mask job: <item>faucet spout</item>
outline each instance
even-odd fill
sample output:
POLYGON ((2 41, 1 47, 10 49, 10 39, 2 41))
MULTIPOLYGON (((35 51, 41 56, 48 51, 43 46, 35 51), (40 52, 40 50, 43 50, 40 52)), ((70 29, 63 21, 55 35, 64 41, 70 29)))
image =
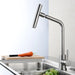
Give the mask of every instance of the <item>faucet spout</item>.
POLYGON ((51 16, 47 15, 43 14, 45 13, 40 12, 40 16, 50 20, 55 22, 59 24, 61 28, 61 52, 60 56, 61 54, 60 59, 60 69, 63 70, 63 68, 61 68, 65 65, 61 65, 61 61, 62 61, 66 60, 65 51, 65 30, 64 23, 60 20, 51 16))

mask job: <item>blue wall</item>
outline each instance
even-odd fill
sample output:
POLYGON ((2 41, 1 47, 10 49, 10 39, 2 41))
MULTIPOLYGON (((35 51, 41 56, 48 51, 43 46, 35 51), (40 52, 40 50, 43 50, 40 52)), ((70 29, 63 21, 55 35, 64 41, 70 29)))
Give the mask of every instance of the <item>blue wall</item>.
POLYGON ((1 49, 1 54, 13 54, 22 53, 30 51, 32 51, 36 54, 44 56, 47 56, 48 54, 48 20, 44 19, 40 17, 39 20, 37 28, 35 29, 32 28, 33 23, 37 9, 37 8, 40 2, 43 6, 42 11, 46 13, 47 15, 48 13, 48 0, 14 0, 12 1, 8 0, 5 2, 1 2, 2 5, 1 5, 3 8, 3 10, 1 10, 2 14, 1 13, 2 17, 0 17, 1 21, 0 25, 2 25, 1 28, 2 29, 1 32, 3 35, 0 37, 5 37, 1 39, 2 43, 0 44, 2 45, 0 51, 1 49), (5 19, 2 19, 3 18, 5 19))

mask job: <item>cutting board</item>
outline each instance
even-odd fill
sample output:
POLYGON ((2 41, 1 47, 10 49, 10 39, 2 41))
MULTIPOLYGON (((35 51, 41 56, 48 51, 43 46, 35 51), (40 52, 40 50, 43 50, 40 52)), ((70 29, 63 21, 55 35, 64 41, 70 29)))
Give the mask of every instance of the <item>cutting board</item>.
POLYGON ((14 60, 19 59, 44 59, 44 57, 42 56, 36 55, 35 55, 28 57, 29 56, 22 57, 18 57, 20 56, 15 57, 3 56, 2 57, 3 60, 12 60, 16 59, 14 60))

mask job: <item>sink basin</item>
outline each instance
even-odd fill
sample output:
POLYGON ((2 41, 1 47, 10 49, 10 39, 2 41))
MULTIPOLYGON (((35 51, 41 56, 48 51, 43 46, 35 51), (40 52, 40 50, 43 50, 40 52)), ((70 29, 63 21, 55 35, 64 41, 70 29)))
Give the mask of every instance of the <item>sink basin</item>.
POLYGON ((47 64, 43 64, 43 69, 45 70, 53 68, 59 71, 59 75, 71 75, 69 74, 57 69, 57 68, 47 64))
MULTIPOLYGON (((41 65, 37 66, 37 64, 34 64, 34 63, 31 64, 30 62, 29 67, 28 67, 29 69, 23 69, 21 67, 24 67, 20 65, 19 69, 20 68, 19 71, 18 70, 16 70, 16 68, 14 68, 14 70, 16 70, 17 72, 20 73, 20 75, 40 75, 45 72, 46 70, 53 68, 59 71, 59 75, 71 75, 67 73, 57 69, 59 69, 51 65, 50 64, 44 63, 42 64, 42 66, 41 65), (42 67, 42 70, 41 70, 41 67, 42 67), (37 68, 38 68, 38 69, 37 68)), ((15 67, 17 66, 18 67, 19 65, 14 66, 15 67)), ((11 67, 13 69, 13 67, 11 67)), ((26 68, 26 66, 25 67, 26 68)))
MULTIPOLYGON (((53 68, 59 71, 59 75, 71 75, 69 74, 57 69, 57 68, 52 66, 45 63, 43 65, 43 70, 39 69, 39 70, 27 71, 29 72, 25 71, 24 70, 23 75, 43 75, 44 72, 49 69, 53 68)), ((41 69, 41 66, 40 67, 41 69)))
POLYGON ((59 71, 59 75, 71 75, 64 72, 60 71, 59 71))

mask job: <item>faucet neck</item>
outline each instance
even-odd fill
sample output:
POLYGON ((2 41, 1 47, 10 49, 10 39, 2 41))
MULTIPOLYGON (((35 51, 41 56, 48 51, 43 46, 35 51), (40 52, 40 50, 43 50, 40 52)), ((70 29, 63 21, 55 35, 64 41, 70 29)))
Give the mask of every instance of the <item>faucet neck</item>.
MULTIPOLYGON (((64 23, 60 20, 51 16, 45 14, 41 12, 40 12, 39 16, 43 17, 47 19, 55 22, 59 24, 61 28, 61 49, 60 60, 60 64, 63 64, 61 62, 62 60, 66 60, 65 53, 65 30, 64 23)), ((63 69, 63 65, 61 65, 60 67, 61 71, 63 69)))

